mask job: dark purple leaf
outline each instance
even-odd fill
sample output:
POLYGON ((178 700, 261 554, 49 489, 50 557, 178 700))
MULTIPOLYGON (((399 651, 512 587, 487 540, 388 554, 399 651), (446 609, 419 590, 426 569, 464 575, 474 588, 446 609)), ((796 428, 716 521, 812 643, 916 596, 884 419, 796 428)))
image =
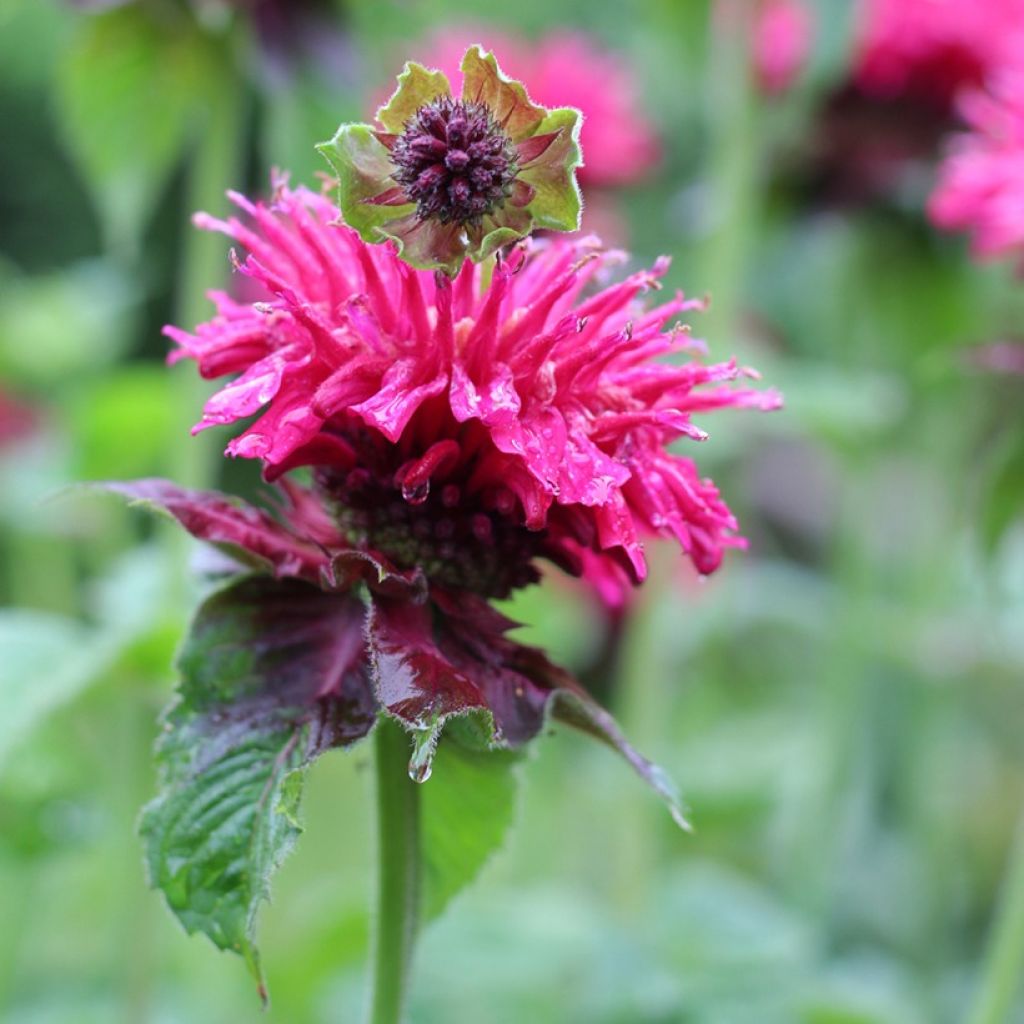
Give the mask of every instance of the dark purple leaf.
POLYGON ((639 754, 625 738, 615 721, 568 672, 551 663, 541 650, 512 641, 504 634, 514 624, 475 595, 434 592, 432 605, 415 605, 374 597, 367 638, 380 703, 418 737, 411 770, 416 778, 429 773, 431 756, 445 721, 455 716, 483 716, 492 728, 488 739, 492 745, 517 748, 537 735, 550 717, 587 732, 616 750, 667 803, 676 822, 688 828, 677 793, 664 772, 639 754))
POLYGON ((317 544, 292 532, 263 510, 222 494, 184 489, 168 481, 152 478, 134 481, 102 483, 102 488, 125 496, 134 503, 140 503, 164 512, 176 519, 188 532, 199 539, 216 545, 247 564, 259 568, 269 568, 278 577, 297 576, 316 582, 328 557, 317 544))
POLYGON ((367 633, 371 661, 379 700, 392 715, 399 718, 411 729, 431 729, 448 717, 487 708, 484 696, 476 683, 454 667, 435 642, 432 606, 375 596, 369 618, 367 633))
POLYGON ((360 582, 367 584, 371 590, 385 597, 400 598, 418 603, 425 601, 427 596, 427 581, 420 569, 399 570, 382 554, 354 549, 347 549, 340 551, 332 552, 331 561, 322 569, 322 584, 330 590, 347 591, 360 582))

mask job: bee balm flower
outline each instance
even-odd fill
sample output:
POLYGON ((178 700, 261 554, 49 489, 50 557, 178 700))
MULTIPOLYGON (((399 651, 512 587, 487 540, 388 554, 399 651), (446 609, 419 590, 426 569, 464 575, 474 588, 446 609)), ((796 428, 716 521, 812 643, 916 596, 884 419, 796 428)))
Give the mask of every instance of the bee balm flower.
POLYGON ((868 0, 861 0, 855 74, 857 85, 870 96, 884 100, 903 98, 926 102, 948 111, 959 89, 981 85, 990 69, 1000 66, 1011 54, 1014 34, 1024 22, 1024 2, 1018 0, 868 0))
POLYGON ((967 230, 973 233, 973 251, 978 258, 987 259, 1013 252, 1024 254, 1024 71, 1008 69, 995 78, 993 88, 988 92, 976 91, 963 97, 960 106, 972 130, 955 137, 949 154, 940 168, 938 185, 929 202, 929 216, 939 226, 949 230, 967 230))
POLYGON ((753 54, 754 69, 760 89, 767 95, 778 95, 789 89, 805 65, 810 47, 813 27, 810 12, 800 0, 763 0, 757 10, 754 23, 753 54))
POLYGON ((390 247, 367 246, 354 231, 337 224, 338 212, 324 197, 280 184, 269 207, 232 196, 248 218, 222 221, 200 214, 198 225, 223 231, 250 251, 239 269, 265 290, 267 301, 244 307, 218 294, 219 315, 192 334, 168 327, 179 348, 173 358, 192 357, 205 377, 239 375, 209 400, 197 430, 263 414, 227 447, 230 454, 262 459, 269 479, 300 465, 316 465, 317 486, 352 541, 384 552, 403 567, 428 566, 428 575, 493 597, 533 578, 533 558, 543 555, 579 573, 585 554, 628 570, 635 582, 644 578, 643 535, 674 536, 702 573, 715 570, 726 547, 738 544, 734 517, 690 458, 666 450, 677 438, 696 442, 707 436, 692 418, 725 406, 775 407, 778 395, 731 385, 746 373, 734 364, 677 360, 690 349, 686 332, 665 326, 675 315, 699 305, 677 294, 651 309, 638 302, 642 293, 658 289, 668 261, 596 289, 621 254, 600 251, 594 241, 529 243, 498 262, 488 280, 482 268, 466 263, 456 281, 409 268, 390 247))
POLYGON ((581 202, 574 172, 580 162, 578 110, 566 107, 550 111, 531 102, 523 86, 503 76, 493 56, 474 46, 467 50, 461 66, 463 80, 460 98, 453 98, 446 75, 408 62, 393 96, 377 113, 380 130, 367 125, 342 125, 333 140, 320 146, 339 179, 339 203, 343 217, 368 242, 394 241, 406 262, 421 268, 440 268, 453 275, 467 256, 477 262, 537 228, 574 232, 579 224, 581 202))
POLYGON ((582 728, 619 751, 685 823, 671 783, 627 743, 613 720, 569 674, 505 635, 512 624, 487 603, 537 579, 539 559, 548 559, 602 588, 642 580, 646 572, 642 538, 653 533, 675 538, 702 573, 716 570, 725 548, 741 543, 733 516, 693 460, 666 447, 707 437, 692 417, 729 406, 771 409, 780 404, 777 394, 733 385, 745 373, 732 362, 707 365, 686 356, 694 347, 672 318, 698 305, 677 293, 651 308, 640 297, 660 286, 667 260, 613 283, 606 276, 623 254, 602 251, 595 240, 525 242, 487 268, 466 262, 457 277, 413 269, 389 246, 371 246, 339 221, 339 211, 327 199, 281 180, 269 206, 232 194, 244 216, 221 220, 200 213, 195 222, 231 237, 249 252, 237 265, 264 297, 247 305, 213 292, 218 314, 191 333, 170 326, 165 331, 205 377, 234 377, 206 406, 198 429, 259 417, 228 445, 229 454, 259 459, 285 499, 276 516, 221 495, 184 491, 162 480, 117 484, 112 489, 167 511, 193 533, 268 575, 236 579, 197 619, 197 628, 226 616, 257 624, 276 622, 275 642, 307 657, 287 697, 302 722, 318 722, 317 741, 348 745, 370 731, 378 709, 399 720, 415 737, 410 773, 421 782, 429 774, 433 747, 448 720, 478 711, 490 725, 489 744, 516 747, 537 734, 551 715, 582 728), (309 466, 309 486, 284 475, 309 466))

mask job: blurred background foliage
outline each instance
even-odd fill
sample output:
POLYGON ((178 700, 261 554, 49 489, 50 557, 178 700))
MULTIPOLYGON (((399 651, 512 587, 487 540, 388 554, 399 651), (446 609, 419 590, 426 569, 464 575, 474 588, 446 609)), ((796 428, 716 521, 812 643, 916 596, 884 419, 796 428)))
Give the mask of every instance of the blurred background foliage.
POLYGON ((823 111, 848 72, 851 3, 820 0, 810 67, 787 96, 767 101, 752 88, 744 34, 712 18, 704 0, 642 0, 630 5, 524 0, 502 7, 436 0, 261 3, 250 19, 227 3, 144 0, 126 4, 0 0, 0 601, 0 1017, 11 1024, 280 1021, 295 1024, 356 1019, 361 1004, 371 870, 367 752, 336 753, 315 766, 305 805, 307 833, 280 875, 260 932, 274 1004, 263 1018, 244 966, 183 933, 144 883, 134 819, 153 788, 149 749, 172 684, 171 657, 194 598, 191 545, 107 500, 59 496, 71 481, 161 474, 249 494, 259 489, 252 466, 217 461, 224 436, 188 437, 204 391, 187 368, 164 369, 161 324, 205 317, 204 288, 229 277, 224 243, 189 230, 192 209, 223 213, 225 188, 264 192, 274 165, 310 183, 319 168, 312 146, 347 118, 363 119, 416 38, 462 19, 530 35, 582 27, 628 62, 663 141, 663 159, 649 179, 615 194, 615 231, 641 262, 672 254, 671 284, 714 299, 694 328, 720 357, 734 352, 786 393, 784 413, 716 419, 701 454, 753 541, 712 579, 699 581, 668 552, 655 552, 655 578, 620 622, 607 618, 578 587, 554 576, 513 602, 525 631, 591 680, 637 743, 683 785, 697 833, 685 836, 611 755, 570 734, 540 740, 527 764, 519 824, 506 848, 421 941, 412 1012, 415 1022, 543 1022, 889 1024, 1024 1021, 1014 990, 1024 938, 1024 849, 1011 856, 1024 790, 1024 580, 1022 378, 991 372, 977 353, 1020 332, 1024 292, 1010 265, 974 266, 959 239, 939 236, 922 218, 931 165, 870 196, 835 195, 821 147, 823 111))

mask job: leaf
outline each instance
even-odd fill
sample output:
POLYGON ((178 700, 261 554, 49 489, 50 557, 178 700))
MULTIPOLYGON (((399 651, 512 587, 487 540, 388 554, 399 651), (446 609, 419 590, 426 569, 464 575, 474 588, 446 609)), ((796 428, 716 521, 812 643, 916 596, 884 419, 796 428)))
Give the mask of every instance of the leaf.
POLYGON ((0 614, 0 730, 0 766, 17 744, 47 715, 70 700, 101 673, 114 652, 107 645, 99 642, 92 630, 70 618, 36 611, 5 609, 0 614))
POLYGON ((141 825, 151 886, 159 888, 188 933, 202 932, 219 947, 240 953, 263 988, 254 936, 256 911, 269 894, 269 878, 290 850, 300 830, 297 815, 305 769, 326 748, 351 745, 371 730, 377 712, 364 667, 363 606, 351 596, 326 594, 299 580, 256 576, 240 578, 206 600, 199 609, 178 661, 182 676, 177 699, 166 715, 164 735, 159 742, 160 795, 145 809, 141 825))
POLYGON ((216 87, 217 68, 196 22, 173 10, 153 9, 140 3, 81 19, 57 83, 58 112, 66 141, 82 169, 104 215, 112 239, 119 244, 135 240, 197 123, 206 110, 209 96, 216 87))
POLYGON ((984 550, 990 558, 995 554, 1003 537, 1011 526, 1024 517, 1024 433, 1018 429, 1010 429, 997 439, 986 462, 983 480, 979 521, 979 529, 984 550))
POLYGON ((380 242, 388 236, 381 229, 403 214, 415 210, 415 204, 407 203, 405 208, 386 205, 377 205, 370 201, 395 185, 391 177, 393 168, 388 151, 378 139, 372 127, 365 124, 342 124, 331 141, 320 143, 316 147, 328 161, 338 180, 338 204, 347 225, 357 231, 363 240, 372 243, 380 242))
POLYGON ((465 728, 467 722, 488 722, 483 745, 515 749, 532 740, 552 717, 586 732, 613 748, 665 802, 677 825, 689 829, 680 799, 668 775, 634 749, 612 718, 567 671, 551 663, 541 650, 511 641, 505 634, 514 624, 482 600, 461 593, 457 600, 435 590, 432 604, 415 605, 373 594, 366 639, 377 697, 387 712, 399 720, 415 739, 409 773, 420 782, 430 778, 436 746, 446 725, 465 728))
POLYGON ((244 563, 255 568, 270 568, 277 576, 296 576, 315 581, 327 563, 327 557, 316 543, 292 532, 263 510, 223 494, 185 489, 158 477, 124 482, 103 482, 98 487, 122 495, 131 501, 165 513, 175 519, 196 538, 216 545, 244 563))
POLYGON ((407 62, 398 77, 398 86, 386 105, 382 106, 376 113, 376 119, 390 133, 398 134, 402 132, 406 122, 422 107, 439 98, 451 94, 450 83, 442 71, 431 71, 415 62, 407 62))
POLYGON ((514 142, 519 142, 535 134, 547 113, 546 109, 533 103, 522 84, 507 77, 500 69, 493 53, 485 52, 478 45, 468 47, 461 64, 461 70, 463 74, 462 100, 484 103, 491 111, 495 119, 505 130, 514 142))
POLYGON ((576 108, 564 107, 551 110, 537 129, 538 136, 544 138, 554 133, 554 138, 520 173, 520 179, 534 190, 526 209, 532 214, 537 227, 563 231, 578 231, 582 210, 582 199, 575 171, 584 164, 579 139, 583 116, 576 108))
POLYGON ((448 727, 436 753, 433 773, 429 784, 423 787, 421 799, 421 831, 423 884, 421 912, 425 921, 438 916, 457 893, 473 881, 493 854, 502 844, 516 816, 520 755, 509 751, 472 749, 456 741, 453 735, 459 722, 448 727))

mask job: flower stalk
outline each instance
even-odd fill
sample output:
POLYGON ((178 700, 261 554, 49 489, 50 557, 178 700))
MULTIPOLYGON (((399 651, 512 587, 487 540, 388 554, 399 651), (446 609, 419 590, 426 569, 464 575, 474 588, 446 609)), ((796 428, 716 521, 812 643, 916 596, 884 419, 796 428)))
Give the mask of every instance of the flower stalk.
POLYGON ((373 975, 368 1024, 398 1024, 402 1020, 418 927, 420 883, 419 790, 408 774, 410 747, 408 735, 398 723, 383 715, 374 733, 376 772, 376 800, 378 839, 378 881, 373 939, 373 975))
MULTIPOLYGON (((188 167, 186 209, 207 209, 219 201, 226 183, 236 180, 243 151, 245 91, 241 77, 228 62, 217 91, 210 96, 206 121, 196 140, 188 167)), ((185 238, 178 275, 177 312, 184 322, 200 320, 208 308, 207 291, 226 282, 230 267, 222 246, 216 245, 204 232, 188 231, 185 238)), ((215 468, 214 449, 208 444, 180 445, 176 428, 172 453, 174 478, 185 485, 200 487, 209 484, 215 468)), ((182 377, 179 382, 182 409, 191 409, 208 398, 209 387, 201 378, 182 377)), ((224 44, 226 48, 233 44, 228 38, 224 44)))
POLYGON ((1015 997, 1020 988, 1021 973, 1024 968, 1024 814, 1022 814, 1010 853, 999 905, 981 975, 980 985, 969 1019, 970 1024, 1000 1024, 1009 1020, 1015 997))

